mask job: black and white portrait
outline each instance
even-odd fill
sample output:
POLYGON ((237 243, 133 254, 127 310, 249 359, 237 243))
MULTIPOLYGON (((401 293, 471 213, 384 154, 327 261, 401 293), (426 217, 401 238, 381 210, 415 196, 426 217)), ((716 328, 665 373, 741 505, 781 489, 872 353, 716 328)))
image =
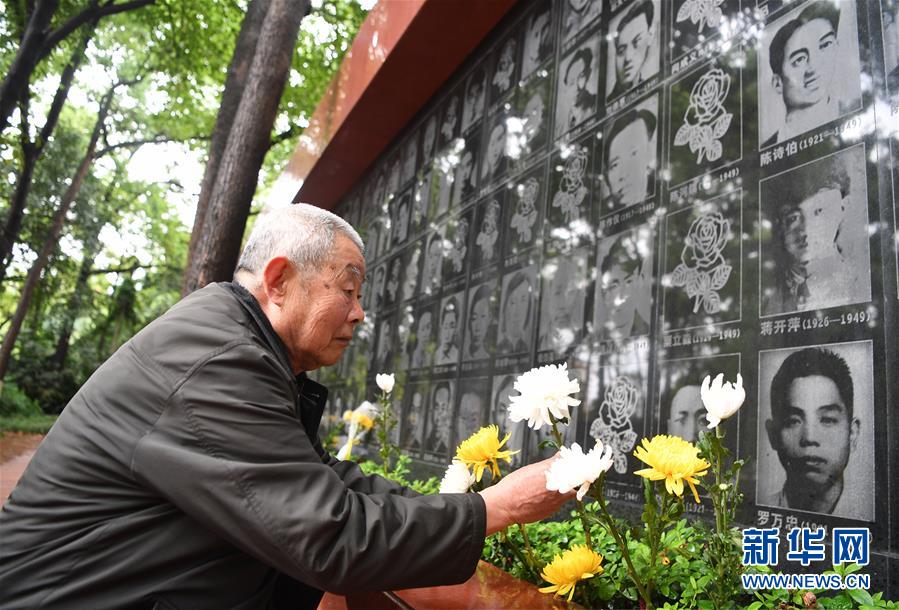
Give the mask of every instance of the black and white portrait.
POLYGON ((872 369, 873 346, 870 340, 759 352, 759 402, 757 504, 866 521, 874 520, 874 405, 872 369))
POLYGON ((458 406, 455 418, 454 442, 456 446, 476 432, 482 427, 487 409, 487 401, 490 395, 491 385, 489 377, 462 379, 459 385, 459 397, 458 406))
POLYGON ((434 365, 445 365, 458 363, 460 357, 462 328, 464 317, 463 312, 464 298, 463 293, 461 292, 446 297, 441 300, 439 325, 437 335, 437 340, 434 365))
POLYGON ((436 148, 438 128, 438 120, 436 112, 432 112, 428 117, 425 122, 422 134, 421 143, 421 152, 420 165, 425 166, 430 165, 433 160, 436 148))
POLYGON ((763 35, 758 64, 759 92, 759 141, 763 147, 785 141, 861 108, 861 73, 855 0, 847 0, 835 3, 829 0, 817 0, 787 13, 767 26, 763 35))
POLYGON ((772 315, 867 302, 871 300, 871 279, 868 231, 867 192, 864 145, 860 144, 761 181, 760 194, 763 231, 761 238, 761 266, 760 283, 761 315, 772 315))
POLYGON ((596 269, 596 290, 594 302, 594 328, 600 340, 619 340, 649 334, 652 306, 651 294, 652 286, 652 255, 653 233, 647 224, 634 229, 602 238, 598 243, 596 269))
POLYGON ((679 184, 742 158, 742 107, 741 70, 729 55, 695 69, 672 85, 670 91, 670 103, 669 156, 672 186, 679 184))
POLYGON ((528 17, 524 37, 524 45, 522 61, 521 80, 526 80, 540 65, 553 57, 553 35, 552 0, 542 0, 538 5, 535 11, 528 17))
POLYGON ((608 48, 606 79, 606 100, 613 100, 651 79, 659 73, 660 59, 660 0, 633 0, 622 12, 611 20, 609 25, 610 37, 608 48))
POLYGON ((536 245, 541 228, 542 215, 545 198, 545 167, 543 163, 517 178, 508 194, 509 198, 506 213, 507 238, 508 252, 514 254, 528 249, 536 245))
POLYGON ((472 214, 469 212, 448 221, 446 238, 448 245, 443 263, 443 280, 447 281, 458 277, 466 272, 469 255, 469 245, 471 238, 471 230, 472 214))
MULTIPOLYGON (((606 476, 610 479, 635 484, 633 473, 639 466, 632 454, 640 438, 646 437, 646 408, 648 381, 648 348, 613 355, 601 366, 595 366, 585 393, 587 413, 587 432, 589 437, 613 448, 613 466, 606 476)), ((587 445, 593 444, 588 440, 587 445)))
POLYGON ((400 296, 403 266, 403 259, 402 254, 396 254, 387 262, 387 272, 385 282, 385 286, 382 303, 384 308, 389 308, 396 304, 400 296))
POLYGON ((644 201, 654 195, 657 164, 658 96, 653 96, 619 115, 607 124, 602 140, 603 156, 601 215, 607 215, 644 201))
POLYGON ((378 334, 374 361, 372 362, 374 370, 392 370, 394 355, 395 357, 394 348, 395 330, 393 320, 386 316, 378 322, 378 334))
POLYGON ((444 104, 441 114, 441 118, 440 127, 438 135, 438 149, 441 150, 448 146, 459 133, 462 116, 461 103, 461 93, 457 91, 451 94, 444 104))
POLYGON ((422 254, 424 247, 424 241, 420 240, 404 250, 403 257, 403 267, 405 272, 401 284, 400 297, 403 302, 413 299, 417 294, 418 285, 422 263, 422 254))
POLYGON ((511 435, 505 446, 510 450, 519 452, 512 456, 510 464, 512 468, 516 468, 524 463, 526 458, 523 454, 528 430, 526 420, 518 422, 512 422, 509 416, 510 397, 513 393, 516 376, 512 375, 498 375, 493 378, 492 401, 488 423, 498 425, 501 436, 511 435))
POLYGON ((474 221, 475 225, 473 241, 474 269, 480 268, 498 261, 500 257, 503 244, 501 238, 502 202, 505 193, 501 190, 487 197, 477 205, 474 221))
POLYGON ((741 225, 741 191, 735 191, 669 214, 666 222, 664 275, 662 280, 664 330, 693 327, 741 319, 742 258, 741 225))
POLYGON ((416 455, 421 448, 423 431, 423 426, 425 419, 425 406, 427 402, 428 392, 427 383, 413 382, 408 384, 407 388, 403 396, 403 401, 400 425, 400 438, 399 447, 416 455))
POLYGON ((416 182, 412 199, 412 213, 411 224, 413 232, 417 232, 424 228, 429 217, 430 193, 432 175, 430 170, 425 170, 422 174, 419 180, 416 182))
POLYGON ((392 243, 394 247, 405 242, 409 234, 409 225, 411 212, 412 194, 411 190, 406 190, 392 200, 390 205, 392 221, 392 243))
POLYGON ((464 102, 462 118, 462 130, 467 131, 477 122, 483 117, 486 98, 487 76, 483 64, 479 64, 468 77, 465 82, 464 89, 464 102))
POLYGON ((580 248, 566 255, 544 260, 541 270, 541 285, 540 318, 538 336, 538 350, 551 352, 558 356, 568 355, 575 347, 581 344, 586 334, 584 316, 589 279, 588 272, 589 251, 585 248, 580 248))
POLYGON ((891 93, 895 93, 899 88, 899 0, 881 0, 884 55, 884 62, 888 88, 891 93))
POLYGON ((486 185, 495 181, 505 174, 507 167, 509 143, 509 133, 506 113, 501 112, 492 116, 486 123, 487 137, 481 165, 481 184, 486 185))
POLYGON ((458 154, 458 163, 454 168, 455 173, 452 185, 451 207, 457 208, 477 194, 479 173, 479 163, 478 146, 480 142, 480 131, 476 130, 464 136, 464 147, 458 154))
POLYGON ((502 279, 502 285, 497 349, 498 353, 506 354, 527 352, 531 351, 537 313, 537 270, 534 265, 508 272, 502 279))
POLYGON ((451 448, 450 437, 453 405, 455 394, 455 381, 439 381, 432 384, 431 391, 431 399, 428 410, 426 437, 423 449, 427 453, 437 456, 445 456, 451 448))
POLYGON ((498 293, 496 281, 491 281, 469 288, 467 315, 464 344, 462 355, 462 361, 468 361, 489 358, 494 351, 496 328, 496 316, 498 293))
POLYGON ((388 201, 392 201, 397 194, 400 186, 401 178, 401 160, 399 152, 395 152, 392 156, 388 164, 389 170, 388 169, 386 188, 388 201))
POLYGON ((401 371, 405 371, 410 368, 413 348, 412 335, 415 325, 416 318, 411 304, 399 310, 396 323, 396 334, 397 338, 396 351, 397 356, 396 365, 396 370, 401 371))
POLYGON ((533 155, 543 150, 548 142, 553 75, 553 71, 542 71, 521 88, 516 95, 514 114, 509 120, 510 129, 510 157, 519 165, 533 155))
POLYGON ((740 9, 740 0, 714 0, 710 2, 703 0, 675 0, 671 13, 672 25, 672 48, 671 52, 672 62, 677 61, 689 51, 701 46, 717 36, 723 23, 735 18, 740 9))
POLYGON ((430 367, 433 363, 434 341, 434 332, 438 321, 433 307, 419 309, 414 320, 412 336, 410 340, 413 342, 412 352, 410 366, 414 369, 420 369, 430 367))
POLYGON ((590 222, 590 191, 589 184, 591 165, 590 148, 584 143, 575 143, 562 148, 561 152, 554 155, 551 165, 553 185, 548 207, 548 216, 553 227, 565 227, 573 231, 577 230, 576 224, 590 222))
MULTIPOLYGON (((725 381, 734 382, 740 372, 740 354, 727 354, 711 356, 683 358, 661 361, 659 369, 659 433, 677 436, 693 443, 697 442, 701 434, 709 431, 706 410, 702 402, 700 392, 704 377, 709 376, 713 379, 719 374, 723 374, 725 381)), ((739 411, 737 414, 721 423, 728 445, 735 447, 738 434, 739 411)))
POLYGON ((518 60, 520 53, 517 31, 510 35, 495 48, 494 53, 495 60, 493 72, 489 83, 490 99, 491 104, 496 103, 512 90, 518 79, 518 60))
POLYGON ((424 257, 424 264, 422 273, 421 290, 425 295, 435 295, 439 291, 442 280, 442 264, 444 253, 444 237, 440 229, 429 235, 425 250, 424 257))
POLYGON ((372 311, 377 312, 383 307, 386 287, 387 272, 386 265, 382 264, 375 269, 372 275, 373 279, 371 289, 370 307, 372 311))
POLYGON ((554 135, 557 138, 595 116, 598 96, 599 64, 599 38, 598 34, 591 37, 573 49, 570 53, 563 57, 559 64, 554 135))
POLYGON ((450 210, 455 170, 454 161, 458 160, 453 154, 441 154, 436 160, 432 172, 432 185, 431 194, 432 200, 430 206, 432 213, 432 218, 439 218, 445 214, 450 210))
POLYGON ((402 163, 401 180, 402 184, 406 184, 414 178, 417 169, 418 155, 418 148, 419 144, 418 140, 419 132, 414 130, 407 138, 402 148, 402 163))
POLYGON ((565 45, 570 42, 582 31, 599 17, 602 11, 602 0, 563 0, 562 5, 562 17, 561 36, 562 44, 565 45))

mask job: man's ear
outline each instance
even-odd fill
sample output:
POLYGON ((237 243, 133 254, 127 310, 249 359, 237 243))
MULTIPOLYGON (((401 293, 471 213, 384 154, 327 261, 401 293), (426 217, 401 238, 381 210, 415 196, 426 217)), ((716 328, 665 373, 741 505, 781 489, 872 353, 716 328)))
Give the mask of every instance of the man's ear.
POLYGON ((772 85, 774 89, 779 95, 783 94, 782 80, 780 76, 776 74, 772 74, 772 85))
POLYGON ((266 264, 263 270, 261 288, 269 301, 280 308, 286 297, 288 289, 288 282, 294 271, 292 266, 286 257, 282 256, 278 256, 269 260, 266 264))
POLYGON ((769 442, 775 452, 780 452, 780 446, 778 428, 777 428, 773 419, 766 419, 765 426, 769 442))
POLYGON ((857 444, 859 434, 860 430, 860 423, 859 419, 854 417, 850 423, 850 427, 849 444, 850 452, 854 451, 857 444))

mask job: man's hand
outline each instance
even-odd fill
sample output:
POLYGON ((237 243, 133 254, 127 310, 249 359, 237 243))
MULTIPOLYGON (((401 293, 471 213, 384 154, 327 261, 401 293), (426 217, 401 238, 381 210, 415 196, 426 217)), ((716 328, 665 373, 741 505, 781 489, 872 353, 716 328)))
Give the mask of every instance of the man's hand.
POLYGON ((576 495, 575 491, 565 494, 546 489, 546 472, 555 457, 522 467, 503 478, 500 482, 480 492, 486 504, 487 536, 516 523, 530 523, 550 516, 557 512, 565 502, 576 495))

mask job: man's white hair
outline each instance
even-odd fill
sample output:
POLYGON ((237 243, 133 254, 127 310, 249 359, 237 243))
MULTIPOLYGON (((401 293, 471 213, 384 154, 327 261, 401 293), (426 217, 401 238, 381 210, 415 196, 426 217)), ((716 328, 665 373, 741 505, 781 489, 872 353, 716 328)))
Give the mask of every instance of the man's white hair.
POLYGON ((364 253, 364 244, 358 233, 348 222, 331 212, 312 205, 300 203, 270 210, 262 214, 257 220, 248 238, 238 263, 236 272, 247 271, 258 277, 267 262, 277 256, 284 256, 302 272, 314 271, 322 268, 332 253, 335 235, 340 233, 346 236, 364 253))

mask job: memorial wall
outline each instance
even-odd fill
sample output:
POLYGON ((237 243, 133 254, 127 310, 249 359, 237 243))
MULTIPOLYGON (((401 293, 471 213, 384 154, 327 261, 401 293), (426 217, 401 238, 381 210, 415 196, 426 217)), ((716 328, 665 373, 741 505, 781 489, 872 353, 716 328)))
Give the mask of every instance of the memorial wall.
MULTIPOLYGON (((749 461, 742 483, 747 505, 741 521, 765 527, 866 526, 873 532, 872 574, 899 575, 899 375, 897 309, 896 157, 899 143, 899 0, 779 1, 752 0, 527 0, 515 8, 430 101, 336 208, 362 233, 367 249, 366 321, 340 364, 318 375, 331 389, 330 416, 375 396, 374 373, 398 373, 396 441, 418 462, 442 471, 458 442, 489 421, 512 433, 517 463, 540 459, 540 435, 506 419, 505 409, 515 376, 539 364, 565 362, 582 383, 582 401, 565 433, 588 448, 598 438, 616 449, 608 494, 621 503, 643 501, 632 452, 641 437, 670 432, 693 441, 705 426, 698 388, 705 374, 742 375, 748 392, 745 407, 724 425, 733 452, 749 461)), ((711 512, 711 504, 687 502, 689 510, 711 512)))

